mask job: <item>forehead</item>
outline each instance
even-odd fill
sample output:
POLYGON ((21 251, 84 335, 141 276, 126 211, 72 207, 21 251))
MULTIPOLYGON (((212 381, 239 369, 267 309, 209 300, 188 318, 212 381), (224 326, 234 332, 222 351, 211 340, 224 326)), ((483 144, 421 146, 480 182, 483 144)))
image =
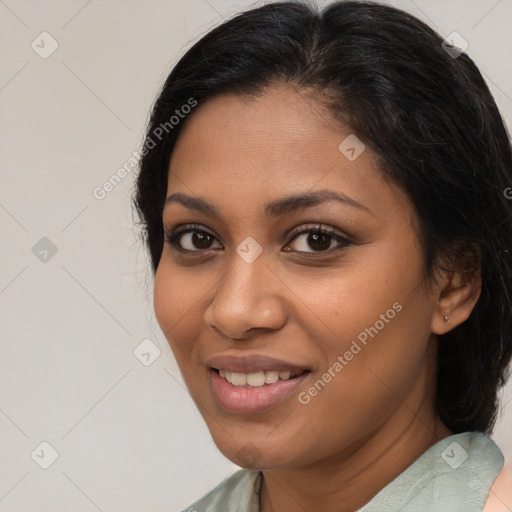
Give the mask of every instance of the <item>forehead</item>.
POLYGON ((280 151, 289 160, 295 152, 298 160, 311 146, 310 138, 320 135, 319 131, 325 128, 326 111, 321 105, 315 102, 305 93, 296 92, 293 88, 281 87, 267 88, 258 96, 220 95, 210 99, 197 107, 185 124, 179 136, 173 155, 175 161, 177 156, 183 157, 179 150, 189 150, 191 145, 195 145, 195 151, 186 156, 193 157, 202 157, 207 149, 209 159, 219 156, 222 160, 241 158, 249 153, 251 158, 263 159, 267 156, 275 158, 280 151))
POLYGON ((178 138, 170 161, 167 196, 177 192, 211 198, 211 202, 220 205, 232 205, 235 211, 247 211, 251 205, 265 203, 284 195, 329 189, 375 208, 404 207, 405 197, 401 190, 385 182, 379 169, 375 156, 366 146, 354 161, 340 150, 340 144, 349 137, 354 137, 349 128, 334 123, 330 115, 320 103, 314 101, 309 94, 285 87, 266 89, 258 98, 233 95, 221 95, 208 100, 197 108, 185 124, 178 138))

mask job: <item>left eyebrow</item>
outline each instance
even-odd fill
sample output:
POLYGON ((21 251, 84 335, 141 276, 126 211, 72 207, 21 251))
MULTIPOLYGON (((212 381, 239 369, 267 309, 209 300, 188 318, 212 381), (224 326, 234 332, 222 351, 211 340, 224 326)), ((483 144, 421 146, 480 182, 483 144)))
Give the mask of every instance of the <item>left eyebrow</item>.
MULTIPOLYGON (((309 208, 325 202, 334 200, 355 208, 361 209, 371 213, 370 208, 344 194, 337 193, 331 190, 320 190, 318 191, 312 191, 301 194, 297 194, 284 197, 265 204, 265 213, 267 216, 276 217, 287 215, 301 209, 309 208)), ((164 207, 173 202, 178 202, 187 208, 196 210, 209 216, 217 217, 221 216, 219 209, 213 204, 203 198, 190 196, 182 193, 173 193, 165 199, 164 207)))
POLYGON ((355 208, 365 210, 370 213, 372 212, 368 207, 344 194, 337 193, 331 190, 320 190, 318 191, 311 191, 306 193, 293 195, 278 199, 266 204, 265 209, 265 214, 275 217, 282 216, 296 211, 299 209, 312 207, 325 202, 334 200, 355 208))

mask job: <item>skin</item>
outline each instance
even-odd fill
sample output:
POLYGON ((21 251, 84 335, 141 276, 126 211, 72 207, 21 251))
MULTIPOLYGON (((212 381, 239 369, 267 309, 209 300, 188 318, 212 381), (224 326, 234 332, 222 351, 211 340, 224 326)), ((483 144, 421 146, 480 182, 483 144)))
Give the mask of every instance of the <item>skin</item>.
POLYGON ((440 420, 434 408, 437 337, 465 320, 479 297, 480 281, 467 282, 456 272, 438 272, 434 281, 427 283, 416 230, 417 214, 402 189, 383 181, 374 156, 368 147, 355 161, 349 161, 337 147, 352 132, 330 121, 328 113, 305 91, 274 85, 255 100, 231 95, 218 96, 199 106, 182 129, 170 162, 167 196, 177 192, 206 199, 218 208, 223 218, 209 216, 174 202, 164 207, 163 222, 166 232, 188 223, 196 223, 214 235, 206 244, 193 244, 191 234, 182 236, 181 245, 194 252, 183 254, 165 243, 155 278, 154 305, 157 319, 170 344, 188 388, 221 453, 241 467, 263 471, 260 512, 296 510, 349 512, 361 507, 432 445, 453 433, 440 420), (301 404, 295 394, 280 405, 260 413, 236 414, 223 410, 215 400, 210 387, 208 359, 226 350, 242 354, 264 354, 311 367, 312 372, 298 391, 305 391, 348 350, 358 334, 374 324, 396 301, 403 307, 307 405, 301 404), (365 205, 367 210, 332 200, 276 218, 264 216, 264 204, 283 196, 321 189, 337 191, 365 205), (319 253, 308 241, 308 232, 290 238, 292 228, 310 229, 318 222, 337 230, 354 243, 342 247, 331 237, 319 253), (246 263, 235 250, 250 235, 264 250, 254 262, 246 263), (252 462, 240 454, 250 452, 252 462))

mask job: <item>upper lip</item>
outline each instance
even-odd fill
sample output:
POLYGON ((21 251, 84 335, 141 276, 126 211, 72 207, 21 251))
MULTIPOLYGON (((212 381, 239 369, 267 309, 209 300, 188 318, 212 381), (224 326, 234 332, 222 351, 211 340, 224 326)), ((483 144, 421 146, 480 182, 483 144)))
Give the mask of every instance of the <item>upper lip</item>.
POLYGON ((265 371, 289 371, 295 374, 299 374, 309 370, 306 366, 276 358, 260 354, 238 356, 225 354, 225 355, 220 354, 210 359, 207 363, 211 368, 224 370, 237 373, 255 373, 265 371))

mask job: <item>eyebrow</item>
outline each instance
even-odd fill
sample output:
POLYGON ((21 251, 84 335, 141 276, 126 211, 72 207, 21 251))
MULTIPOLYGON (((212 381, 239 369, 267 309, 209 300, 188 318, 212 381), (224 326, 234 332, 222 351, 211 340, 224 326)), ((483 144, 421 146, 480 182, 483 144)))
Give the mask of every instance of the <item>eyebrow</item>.
MULTIPOLYGON (((344 194, 335 192, 331 190, 319 190, 284 197, 265 204, 265 215, 273 217, 277 217, 292 213, 300 209, 312 207, 328 201, 335 200, 349 206, 363 210, 372 213, 368 207, 344 194)), ((217 217, 221 217, 220 210, 214 205, 203 198, 190 196, 182 193, 173 193, 165 199, 164 207, 174 202, 180 203, 187 208, 195 210, 209 216, 217 217)))

